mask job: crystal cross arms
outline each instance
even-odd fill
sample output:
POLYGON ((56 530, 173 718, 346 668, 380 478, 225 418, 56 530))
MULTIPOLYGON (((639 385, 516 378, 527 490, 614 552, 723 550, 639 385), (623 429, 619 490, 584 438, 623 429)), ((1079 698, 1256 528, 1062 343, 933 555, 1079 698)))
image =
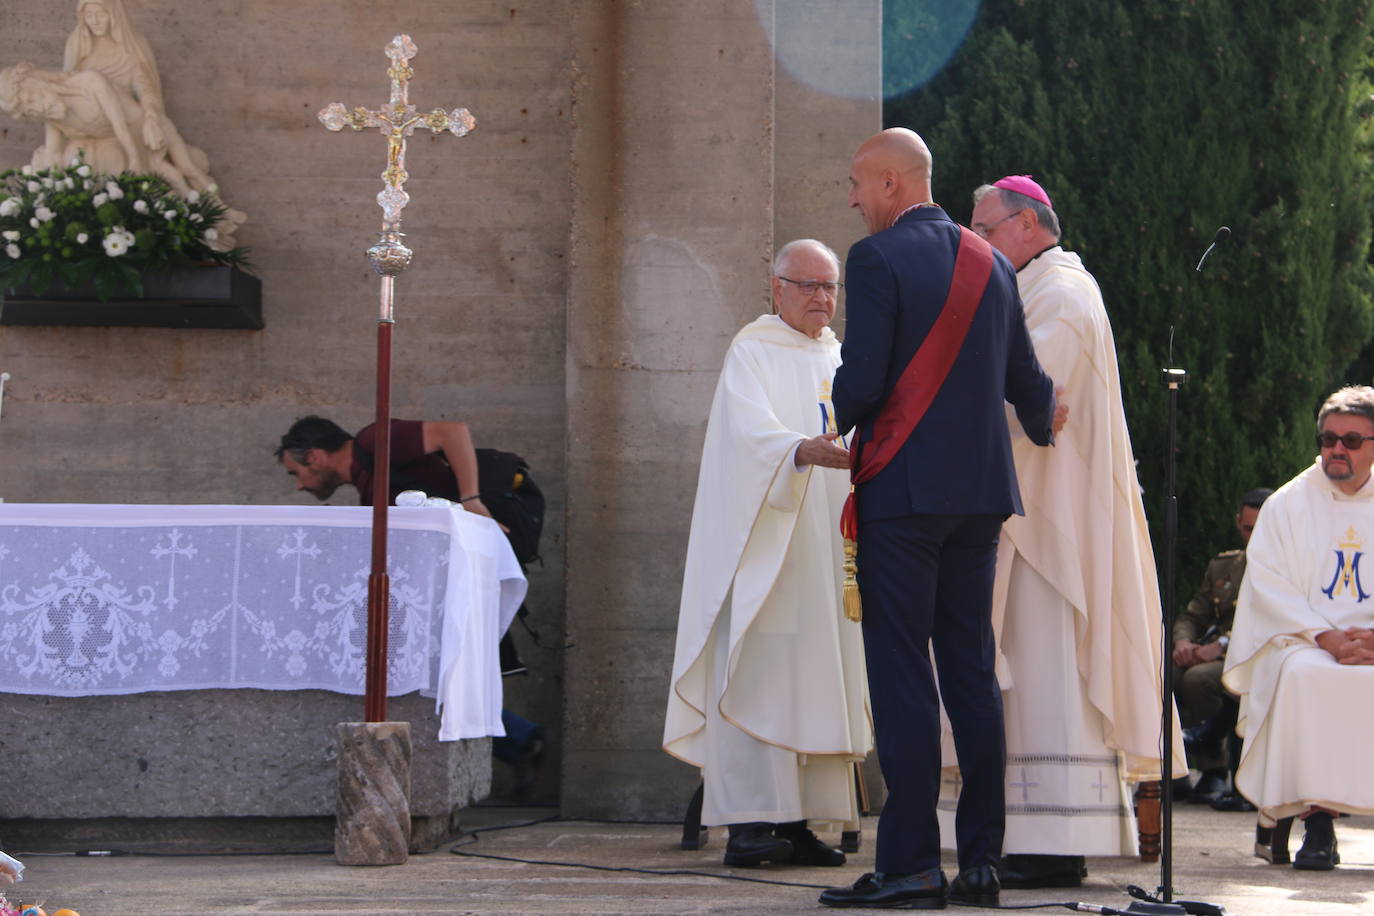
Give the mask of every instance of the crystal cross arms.
POLYGON ((370 110, 360 106, 350 110, 338 102, 332 103, 319 112, 318 118, 330 131, 339 131, 346 125, 357 131, 370 127, 378 127, 388 141, 388 164, 381 176, 386 186, 376 197, 384 212, 383 239, 393 247, 389 264, 380 262, 374 257, 374 267, 384 275, 399 273, 408 264, 409 252, 399 242, 401 212, 410 199, 403 186, 409 176, 405 170, 406 139, 418 125, 435 132, 448 131, 460 138, 475 128, 475 119, 465 107, 447 111, 438 108, 421 115, 408 100, 408 84, 414 73, 408 61, 417 54, 417 49, 409 35, 396 35, 384 50, 391 63, 388 72, 391 82, 390 102, 379 110, 370 110), (403 251, 405 263, 398 263, 403 251))

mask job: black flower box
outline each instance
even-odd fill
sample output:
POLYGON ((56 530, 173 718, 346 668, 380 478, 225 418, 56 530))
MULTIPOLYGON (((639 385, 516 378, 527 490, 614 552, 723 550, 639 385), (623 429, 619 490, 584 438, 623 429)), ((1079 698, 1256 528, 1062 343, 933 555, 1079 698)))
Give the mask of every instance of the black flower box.
POLYGON ((133 327, 262 329, 261 280, 235 267, 209 266, 169 272, 147 272, 142 275, 143 297, 132 299, 124 289, 118 289, 109 300, 101 301, 91 286, 70 289, 56 282, 39 296, 26 283, 0 292, 0 325, 23 326, 112 326, 133 327))

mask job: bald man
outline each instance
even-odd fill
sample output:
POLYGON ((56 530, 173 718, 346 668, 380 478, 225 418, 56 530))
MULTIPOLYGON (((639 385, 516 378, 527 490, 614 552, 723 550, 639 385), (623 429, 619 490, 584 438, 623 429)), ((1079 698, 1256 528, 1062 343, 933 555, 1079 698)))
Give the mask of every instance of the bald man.
POLYGON ((956 225, 931 199, 931 155, 919 135, 899 127, 866 140, 851 163, 849 200, 871 234, 850 248, 846 263, 847 331, 831 394, 840 430, 855 428, 855 503, 859 585, 863 606, 863 631, 878 754, 889 793, 879 824, 875 868, 850 887, 824 891, 821 903, 839 907, 941 908, 949 902, 997 906, 999 887, 995 864, 1001 851, 1004 817, 1002 704, 995 674, 991 614, 993 575, 999 532, 1006 516, 1022 512, 1003 402, 1010 401, 1030 441, 1049 446, 1066 410, 1057 408, 1053 384, 1035 358, 1010 262, 980 238, 956 225), (949 713, 967 789, 960 799, 956 822, 959 875, 949 884, 939 867, 940 697, 949 713), (939 690, 930 660, 932 650, 939 673, 939 690))

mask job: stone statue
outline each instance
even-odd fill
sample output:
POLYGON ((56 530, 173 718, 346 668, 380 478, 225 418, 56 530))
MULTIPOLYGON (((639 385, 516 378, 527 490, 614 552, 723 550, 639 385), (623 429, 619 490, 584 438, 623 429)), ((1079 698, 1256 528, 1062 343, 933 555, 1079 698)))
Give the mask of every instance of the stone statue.
POLYGON ((84 151, 87 160, 97 171, 115 173, 122 171, 155 172, 161 175, 183 195, 190 189, 176 169, 158 169, 162 157, 150 157, 149 151, 136 140, 129 130, 130 119, 139 115, 138 105, 130 95, 119 93, 99 71, 68 73, 38 70, 27 62, 0 71, 0 108, 15 118, 44 121, 46 125, 45 145, 34 152, 31 164, 36 168, 63 167, 80 151, 84 151))
MULTIPOLYGON (((156 63, 147 42, 133 28, 123 0, 77 0, 77 23, 66 43, 62 73, 38 69, 26 62, 0 72, 0 109, 18 119, 44 121, 45 144, 34 152, 31 163, 35 168, 63 166, 82 150, 87 163, 98 172, 136 171, 157 174, 183 197, 192 191, 216 194, 218 189, 208 171, 208 159, 202 150, 185 142, 165 111, 156 63)), ((233 233, 246 215, 231 208, 217 227, 219 236, 213 246, 225 250, 233 246, 233 233)))

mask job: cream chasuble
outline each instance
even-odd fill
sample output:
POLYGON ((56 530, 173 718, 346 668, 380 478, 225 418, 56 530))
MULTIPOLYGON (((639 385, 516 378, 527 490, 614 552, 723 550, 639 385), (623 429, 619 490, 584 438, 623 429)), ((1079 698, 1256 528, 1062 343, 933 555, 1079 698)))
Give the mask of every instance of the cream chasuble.
POLYGON ((1374 666, 1342 666, 1314 641, 1325 630, 1374 626, 1374 570, 1366 560, 1374 537, 1374 482, 1368 482, 1354 496, 1347 496, 1327 479, 1318 461, 1266 500, 1247 549, 1247 569, 1241 586, 1223 681, 1228 689, 1242 696, 1237 730, 1245 739, 1236 781, 1239 791, 1258 806, 1263 824, 1299 813, 1315 804, 1354 814, 1374 814, 1374 784, 1368 769, 1374 757, 1374 731, 1364 723, 1363 713, 1374 705, 1374 666))
POLYGON ((664 750, 704 771, 703 824, 808 820, 853 823, 857 816, 851 762, 864 758, 872 744, 860 626, 842 618, 842 551, 837 518, 850 485, 844 470, 793 466, 795 448, 804 439, 835 429, 829 387, 839 360, 839 343, 829 328, 814 340, 769 314, 741 329, 728 351, 711 408, 701 462, 684 575, 673 672, 664 733, 664 750))
MULTIPOLYGON (((1009 417, 1015 463, 1026 515, 1007 519, 999 546, 993 605, 1007 733, 1007 813, 1004 852, 1070 855, 1131 855, 1137 848, 1129 782, 1160 778, 1161 664, 1161 611, 1155 566, 1122 405, 1114 339, 1099 289, 1076 255, 1056 246, 1029 262, 1018 272, 1018 285, 1037 358, 1057 385, 1063 385, 1070 418, 1051 449, 1036 448, 1009 417)), ((942 833, 953 837, 953 803, 959 788, 957 772, 946 772, 942 789, 942 833)), ((1175 772, 1186 773, 1180 734, 1175 734, 1175 772)), ((952 739, 946 730, 943 752, 947 768, 955 764, 952 739)))

